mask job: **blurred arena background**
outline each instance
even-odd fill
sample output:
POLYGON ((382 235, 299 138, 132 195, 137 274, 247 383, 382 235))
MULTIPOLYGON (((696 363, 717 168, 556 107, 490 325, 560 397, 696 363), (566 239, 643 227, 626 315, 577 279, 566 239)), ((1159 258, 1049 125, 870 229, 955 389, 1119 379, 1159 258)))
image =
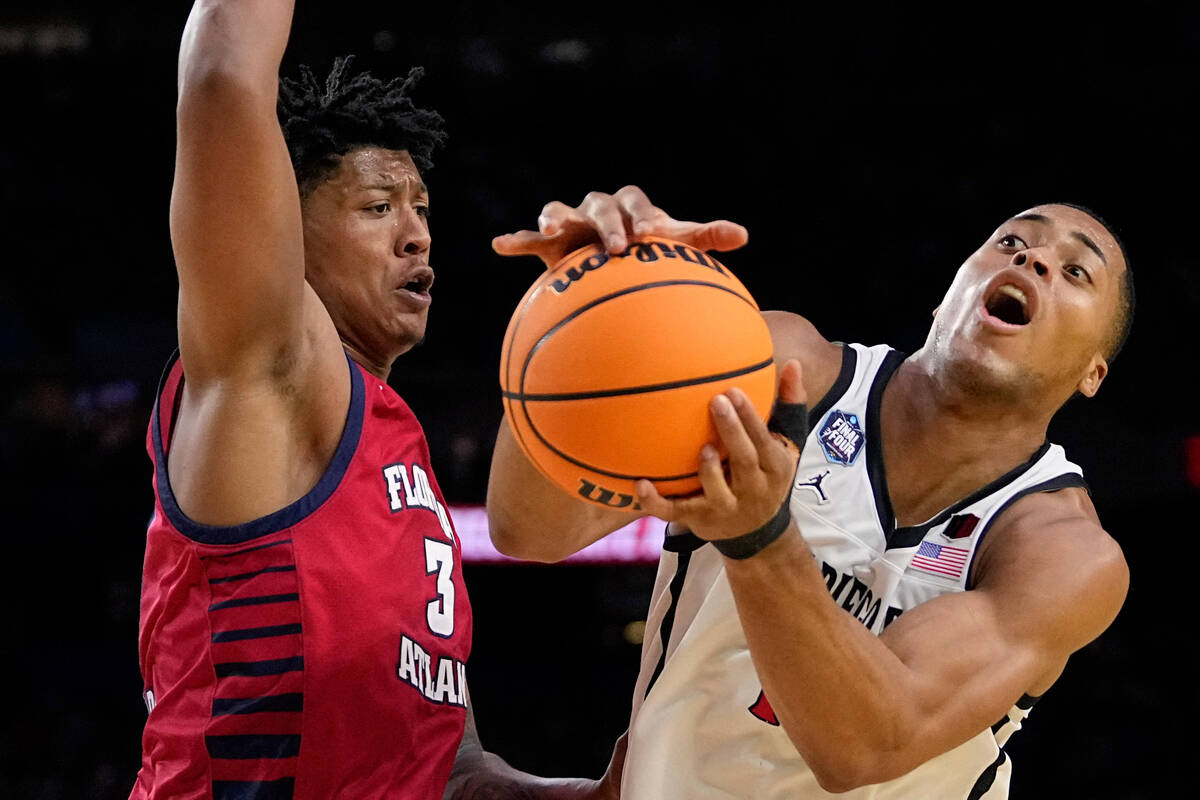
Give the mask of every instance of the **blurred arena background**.
MULTIPOLYGON (((1189 121, 1199 98, 1200 11, 1152 1, 1117 8, 961 5, 951 12, 847 4, 841 9, 639 4, 351 4, 300 0, 285 72, 351 51, 381 77, 425 65, 417 102, 443 112, 452 138, 430 175, 437 283, 427 342, 399 361, 391 380, 425 425, 441 485, 454 505, 482 504, 492 441, 500 418, 496 362, 508 315, 540 267, 492 255, 491 236, 533 225, 543 203, 638 182, 658 204, 682 218, 730 217, 751 229, 751 245, 724 259, 765 306, 804 312, 830 338, 917 348, 955 267, 1007 216, 1039 202, 1066 200, 1090 205, 1115 224, 1131 251, 1139 294, 1134 334, 1096 401, 1072 403, 1051 432, 1088 476, 1102 519, 1124 547, 1133 572, 1130 598, 1112 630, 1077 656, 1013 742, 1014 797, 1146 798, 1179 795, 1193 758, 1186 728, 1199 714, 1196 647, 1186 628, 1195 603, 1187 544, 1199 532, 1200 420, 1194 387, 1200 282, 1196 261, 1196 135, 1189 121)), ((0 585, 6 694, 0 740, 0 798, 125 798, 138 766, 143 708, 137 666, 137 613, 143 533, 152 504, 143 434, 158 373, 174 346, 175 279, 167 228, 174 141, 175 59, 188 2, 5 1, 0 18, 0 460, 6 564, 0 585)), ((470 682, 483 742, 520 768, 545 774, 599 774, 626 720, 654 565, 623 563, 546 566, 477 563, 466 568, 477 624, 470 682)))

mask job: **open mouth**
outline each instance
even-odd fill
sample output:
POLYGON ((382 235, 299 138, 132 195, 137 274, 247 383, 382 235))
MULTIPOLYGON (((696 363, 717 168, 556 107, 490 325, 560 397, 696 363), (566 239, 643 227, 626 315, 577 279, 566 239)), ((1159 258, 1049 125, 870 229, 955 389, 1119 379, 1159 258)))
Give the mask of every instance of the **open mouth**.
POLYGON ((1020 326, 1030 323, 1029 304, 1028 298, 1022 290, 1010 284, 1002 284, 995 289, 985 303, 985 309, 992 316, 1007 324, 1020 326))
POLYGON ((410 276, 409 280, 398 288, 411 292, 421 294, 428 292, 434 281, 434 275, 433 270, 427 267, 423 267, 410 276))

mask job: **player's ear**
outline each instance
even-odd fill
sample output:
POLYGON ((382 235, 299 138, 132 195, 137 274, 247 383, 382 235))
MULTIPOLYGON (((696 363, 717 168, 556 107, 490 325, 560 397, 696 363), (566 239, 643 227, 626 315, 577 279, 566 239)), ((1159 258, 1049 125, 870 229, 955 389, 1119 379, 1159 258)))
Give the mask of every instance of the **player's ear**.
POLYGON ((1096 394, 1108 371, 1107 360, 1102 356, 1098 354, 1093 358, 1088 370, 1077 386, 1078 392, 1087 397, 1092 397, 1096 394))

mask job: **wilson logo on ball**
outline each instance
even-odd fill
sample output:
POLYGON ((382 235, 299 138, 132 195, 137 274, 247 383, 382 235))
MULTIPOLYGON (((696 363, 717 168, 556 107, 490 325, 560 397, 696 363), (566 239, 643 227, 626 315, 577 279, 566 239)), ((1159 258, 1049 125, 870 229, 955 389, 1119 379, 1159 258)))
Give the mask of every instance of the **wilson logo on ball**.
MULTIPOLYGON (((673 259, 678 258, 713 269, 724 275, 728 275, 723 266, 702 252, 682 244, 669 245, 665 242, 634 242, 615 258, 625 258, 631 255, 641 263, 654 263, 662 258, 673 259)), ((605 252, 600 252, 585 259, 576 267, 571 267, 566 270, 565 277, 551 282, 551 289, 560 294, 568 290, 573 283, 582 279, 586 273, 599 269, 609 262, 610 256, 605 252)))

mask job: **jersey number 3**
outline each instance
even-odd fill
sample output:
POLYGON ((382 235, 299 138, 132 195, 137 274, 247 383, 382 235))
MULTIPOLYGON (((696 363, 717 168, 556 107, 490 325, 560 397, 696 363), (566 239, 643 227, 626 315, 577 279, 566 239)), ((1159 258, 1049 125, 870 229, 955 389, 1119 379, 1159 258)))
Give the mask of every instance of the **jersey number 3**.
POLYGON ((427 621, 429 629, 434 635, 444 638, 450 638, 454 631, 455 618, 454 614, 455 598, 455 588, 452 578, 454 555, 452 546, 447 543, 425 538, 426 575, 436 574, 437 596, 430 600, 427 607, 427 621))

